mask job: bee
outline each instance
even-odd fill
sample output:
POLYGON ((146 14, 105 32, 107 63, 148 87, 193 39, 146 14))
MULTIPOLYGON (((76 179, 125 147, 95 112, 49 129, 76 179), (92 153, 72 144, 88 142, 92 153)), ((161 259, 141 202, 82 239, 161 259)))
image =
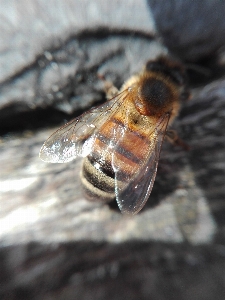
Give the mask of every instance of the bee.
POLYGON ((116 90, 114 96, 103 104, 90 110, 61 127, 47 139, 40 151, 40 157, 44 162, 63 163, 71 161, 77 157, 84 157, 81 175, 81 181, 87 198, 91 200, 97 200, 108 202, 115 198, 122 213, 134 215, 142 209, 150 195, 156 175, 161 148, 167 129, 179 112, 181 100, 187 97, 187 90, 185 69, 180 63, 165 56, 161 56, 154 60, 148 61, 143 71, 127 80, 122 87, 120 91, 116 90))

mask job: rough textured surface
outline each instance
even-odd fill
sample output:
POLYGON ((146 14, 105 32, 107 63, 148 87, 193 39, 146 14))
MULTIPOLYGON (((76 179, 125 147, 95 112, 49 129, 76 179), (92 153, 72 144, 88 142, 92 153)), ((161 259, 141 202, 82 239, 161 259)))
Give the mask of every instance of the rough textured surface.
POLYGON ((225 244, 224 222, 225 176, 225 106, 224 53, 216 50, 224 44, 223 15, 223 5, 221 1, 208 1, 199 9, 200 1, 191 2, 183 1, 171 1, 166 4, 156 1, 140 2, 137 6, 137 1, 76 1, 53 1, 46 3, 40 0, 25 2, 1 1, 1 41, 0 68, 1 72, 0 115, 1 132, 0 149, 0 295, 1 299, 188 299, 223 299, 225 295, 224 268, 225 244), (67 164, 46 164, 39 160, 38 153, 43 142, 59 125, 95 102, 103 99, 102 83, 96 74, 103 74, 119 86, 131 74, 139 70, 145 61, 167 51, 158 40, 156 33, 181 57, 191 61, 200 60, 211 54, 212 59, 201 65, 189 65, 190 84, 193 96, 191 100, 183 104, 181 112, 173 127, 190 146, 190 152, 164 142, 156 180, 151 196, 145 208, 137 216, 129 218, 122 215, 115 204, 107 205, 88 202, 83 198, 79 180, 80 160, 67 164), (220 12, 208 17, 211 5, 220 12), (204 31, 204 41, 200 44, 203 25, 209 30, 204 31), (185 35, 181 24, 188 24, 185 35), (185 10, 185 14, 178 13, 185 10))

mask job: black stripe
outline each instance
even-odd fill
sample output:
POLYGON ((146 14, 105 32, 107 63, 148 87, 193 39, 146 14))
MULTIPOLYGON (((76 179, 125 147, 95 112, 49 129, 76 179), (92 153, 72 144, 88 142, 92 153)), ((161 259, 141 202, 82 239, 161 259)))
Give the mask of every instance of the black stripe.
MULTIPOLYGON (((112 167, 111 163, 109 163, 105 162, 104 166, 103 164, 98 164, 100 165, 99 170, 103 173, 109 177, 113 178, 114 180, 115 176, 115 173, 112 167)), ((93 165, 97 162, 99 163, 101 160, 101 156, 95 152, 91 152, 93 153, 87 157, 87 158, 92 165, 95 166, 93 165)))
MULTIPOLYGON (((115 173, 112 167, 111 163, 107 163, 107 162, 103 165, 104 164, 100 164, 101 160, 101 158, 100 154, 96 153, 97 152, 92 152, 91 157, 90 155, 85 159, 88 159, 93 166, 97 161, 99 164, 99 170, 107 176, 111 178, 115 179, 115 173)), ((125 171, 120 169, 117 173, 117 180, 121 180, 121 181, 125 182, 127 178, 130 178, 130 174, 125 171)))
MULTIPOLYGON (((84 193, 87 199, 93 201, 97 201, 95 200, 99 201, 100 200, 102 202, 110 202, 115 198, 115 194, 111 195, 109 192, 109 194, 105 196, 98 194, 98 192, 95 192, 95 191, 88 188, 83 184, 82 186, 83 190, 84 193)), ((100 192, 101 194, 101 191, 100 192)))
POLYGON ((137 164, 138 164, 142 161, 138 157, 129 151, 125 149, 123 149, 125 148, 116 144, 118 143, 111 140, 113 139, 110 139, 105 136, 101 134, 96 137, 102 142, 107 145, 112 145, 112 147, 116 147, 116 151, 123 156, 128 159, 137 164))
MULTIPOLYGON (((84 162, 82 173, 83 177, 90 183, 95 187, 102 191, 110 193, 114 193, 115 192, 115 188, 114 181, 113 181, 113 185, 110 185, 110 181, 109 183, 107 183, 107 179, 106 177, 104 181, 102 176, 109 177, 109 180, 114 180, 110 177, 104 174, 104 172, 100 173, 102 171, 100 171, 96 169, 96 173, 91 173, 85 165, 85 163, 84 162)), ((95 168, 95 167, 91 161, 87 158, 93 167, 95 168)))

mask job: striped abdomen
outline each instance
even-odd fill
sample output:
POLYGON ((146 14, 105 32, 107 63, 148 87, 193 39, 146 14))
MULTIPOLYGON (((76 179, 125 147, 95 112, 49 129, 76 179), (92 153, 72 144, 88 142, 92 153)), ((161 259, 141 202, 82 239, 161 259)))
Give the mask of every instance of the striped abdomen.
MULTIPOLYGON (((117 184, 123 185, 127 185, 132 175, 138 170, 145 160, 149 151, 150 144, 149 137, 149 133, 154 131, 150 122, 149 117, 143 116, 136 112, 127 115, 125 109, 116 114, 104 124, 100 130, 97 137, 93 148, 91 154, 84 159, 81 177, 82 183, 87 197, 90 199, 105 201, 112 201, 115 197, 115 170, 117 173, 117 184), (126 126, 123 121, 123 120, 126 120, 126 126)), ((134 111, 132 108, 128 111, 134 111)))

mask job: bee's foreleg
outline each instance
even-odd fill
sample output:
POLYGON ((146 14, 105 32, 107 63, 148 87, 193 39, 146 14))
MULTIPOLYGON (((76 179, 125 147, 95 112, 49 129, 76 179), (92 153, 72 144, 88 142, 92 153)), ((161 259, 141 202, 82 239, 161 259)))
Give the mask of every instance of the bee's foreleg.
POLYGON ((111 99, 117 95, 118 94, 118 90, 113 84, 111 81, 105 79, 104 75, 100 74, 98 74, 98 78, 101 79, 104 85, 104 87, 103 87, 106 94, 106 96, 107 100, 111 99))

